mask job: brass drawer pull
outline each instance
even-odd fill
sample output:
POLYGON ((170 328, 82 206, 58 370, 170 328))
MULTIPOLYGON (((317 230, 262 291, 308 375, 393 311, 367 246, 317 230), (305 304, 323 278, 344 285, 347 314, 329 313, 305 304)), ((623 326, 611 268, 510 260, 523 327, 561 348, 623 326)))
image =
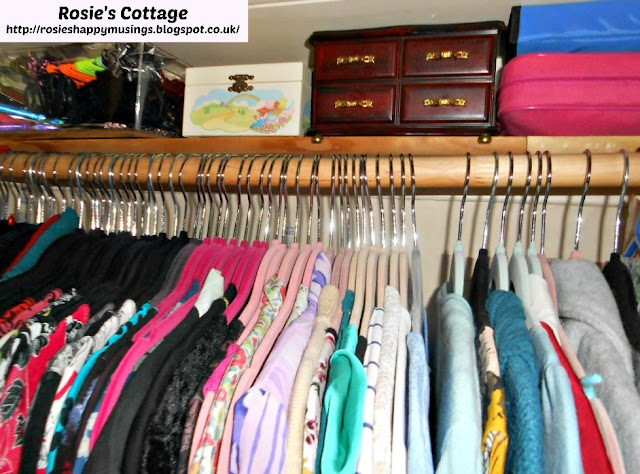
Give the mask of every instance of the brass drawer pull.
POLYGON ((469 58, 469 51, 454 51, 448 50, 450 51, 432 52, 427 53, 426 58, 427 61, 433 60, 450 59, 463 59, 465 60, 469 58))
POLYGON ((356 55, 354 56, 342 56, 338 57, 336 61, 337 65, 347 64, 360 63, 368 64, 371 63, 375 63, 375 55, 356 55))
POLYGON ((464 98, 457 98, 453 99, 449 98, 433 99, 426 98, 428 99, 424 99, 424 106, 427 107, 450 106, 465 107, 467 100, 464 98))
POLYGON ((338 109, 339 108, 350 108, 354 107, 371 108, 373 107, 373 100, 336 100, 334 103, 334 108, 338 109))

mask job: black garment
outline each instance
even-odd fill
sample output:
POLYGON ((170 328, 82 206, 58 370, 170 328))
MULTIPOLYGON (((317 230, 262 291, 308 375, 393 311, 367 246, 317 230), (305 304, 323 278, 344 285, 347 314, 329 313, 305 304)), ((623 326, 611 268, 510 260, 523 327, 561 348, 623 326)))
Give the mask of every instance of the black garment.
POLYGON ((158 372, 173 349, 183 342, 187 335, 191 333, 196 324, 200 319, 198 311, 194 306, 184 320, 151 351, 131 375, 101 432, 86 463, 84 472, 100 474, 113 471, 121 466, 129 432, 136 414, 144 400, 147 392, 158 372))
POLYGON ((27 423, 23 439, 23 455, 21 460, 20 469, 20 474, 28 474, 35 473, 37 469, 37 464, 42 443, 42 439, 50 409, 55 397, 56 392, 61 378, 61 374, 51 371, 46 371, 38 387, 36 395, 30 409, 27 423))
POLYGON ((613 294, 620 314, 623 327, 628 340, 635 351, 640 351, 640 317, 637 310, 637 305, 633 281, 628 268, 620 259, 620 254, 616 253, 611 253, 610 260, 603 269, 603 274, 609 285, 613 294))
POLYGON ((473 314, 475 322, 477 334, 481 333, 484 327, 491 327, 488 314, 485 305, 488 298, 490 282, 490 273, 488 253, 486 249, 480 249, 474 268, 471 283, 469 301, 473 314))
POLYGON ((38 225, 24 223, 20 223, 13 226, 7 226, 7 230, 0 237, 0 274, 4 273, 8 267, 29 242, 31 238, 37 229, 38 225))
MULTIPOLYGON (((183 430, 188 412, 188 406, 191 399, 207 380, 216 366, 224 359, 228 346, 240 336, 245 326, 238 320, 233 320, 229 326, 223 313, 226 308, 224 300, 220 299, 213 303, 207 314, 212 317, 200 334, 191 334, 184 344, 176 348, 158 374, 157 382, 148 394, 148 398, 139 411, 129 437, 123 463, 123 472, 175 472, 178 466, 183 430)), ((231 284, 224 296, 230 303, 236 295, 235 285, 231 284)))
POLYGON ((147 324, 157 314, 157 310, 152 309, 135 326, 129 321, 118 330, 122 332, 126 326, 127 331, 122 338, 108 348, 102 353, 89 373, 72 408, 66 404, 63 408, 60 419, 65 428, 59 441, 55 441, 59 446, 53 473, 67 472, 72 470, 82 437, 90 417, 107 387, 112 375, 131 346, 133 336, 147 324))

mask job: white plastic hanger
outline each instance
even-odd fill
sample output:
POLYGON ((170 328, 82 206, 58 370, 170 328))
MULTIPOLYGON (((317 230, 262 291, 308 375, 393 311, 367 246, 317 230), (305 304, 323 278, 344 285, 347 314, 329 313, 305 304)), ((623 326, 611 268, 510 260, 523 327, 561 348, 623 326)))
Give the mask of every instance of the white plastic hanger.
POLYGON ((517 240, 509 264, 509 275, 510 281, 516 293, 522 301, 528 304, 529 300, 529 270, 522 242, 522 232, 526 202, 529 192, 532 175, 532 161, 531 154, 527 152, 528 163, 526 184, 524 193, 522 197, 519 216, 517 240))
POLYGON ((466 260, 463 245, 461 239, 462 235, 464 212, 466 200, 469 190, 470 176, 471 156, 469 152, 466 155, 466 170, 463 191, 460 208, 457 240, 454 246, 451 263, 447 292, 463 296, 464 291, 465 273, 466 260))
MULTIPOLYGON (((509 266, 504 243, 504 239, 506 219, 506 214, 513 181, 513 156, 509 152, 509 173, 508 184, 502 211, 500 236, 500 240, 491 263, 490 278, 491 283, 494 289, 509 291, 509 266)), ((494 153, 496 161, 496 170, 498 166, 498 154, 494 153)))
POLYGON ((534 274, 540 277, 543 277, 542 269, 539 257, 538 256, 535 244, 536 229, 537 221, 537 212, 542 183, 542 154, 538 151, 536 155, 538 159, 538 168, 536 190, 533 203, 532 216, 532 220, 530 232, 530 240, 526 255, 529 272, 530 274, 534 274))

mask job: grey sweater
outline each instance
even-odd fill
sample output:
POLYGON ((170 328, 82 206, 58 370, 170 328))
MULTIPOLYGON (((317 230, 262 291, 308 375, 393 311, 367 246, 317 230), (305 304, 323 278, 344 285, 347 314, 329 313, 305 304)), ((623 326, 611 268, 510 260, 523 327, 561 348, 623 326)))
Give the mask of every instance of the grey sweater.
POLYGON ((596 387, 597 393, 609 413, 623 456, 626 471, 630 473, 640 473, 640 396, 636 390, 631 350, 625 334, 613 295, 599 268, 593 263, 583 260, 553 260, 551 264, 557 292, 558 308, 563 327, 576 354, 588 374, 598 373, 604 377, 604 382, 596 387))

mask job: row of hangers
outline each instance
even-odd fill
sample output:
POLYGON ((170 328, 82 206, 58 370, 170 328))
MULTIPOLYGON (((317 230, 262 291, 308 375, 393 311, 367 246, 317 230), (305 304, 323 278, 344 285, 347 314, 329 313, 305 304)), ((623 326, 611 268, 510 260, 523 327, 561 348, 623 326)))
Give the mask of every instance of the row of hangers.
MULTIPOLYGON (((545 255, 545 247, 547 206, 552 184, 552 158, 550 152, 535 152, 538 164, 535 192, 531 213, 530 236, 528 246, 522 240, 525 209, 531 186, 533 158, 531 153, 527 152, 527 173, 524 191, 520 203, 516 242, 513 249, 512 258, 508 259, 505 246, 505 234, 507 210, 512 191, 513 177, 513 155, 509 153, 509 166, 507 186, 501 214, 499 241, 491 261, 490 274, 491 288, 506 291, 513 290, 524 301, 529 301, 528 274, 533 273, 542 277, 542 270, 536 247, 536 233, 539 199, 541 195, 543 179, 543 161, 546 161, 546 186, 542 206, 539 254, 545 255)), ((467 154, 466 176, 462 194, 458 226, 458 234, 452 257, 449 281, 449 291, 463 296, 465 279, 465 258, 462 241, 462 234, 465 202, 469 189, 471 166, 471 155, 467 154)), ((629 184, 629 154, 624 150, 620 150, 624 163, 624 173, 622 179, 622 187, 616 212, 613 253, 619 253, 623 208, 629 184)), ((578 207, 573 254, 578 255, 583 221, 583 208, 590 186, 592 162, 592 153, 585 149, 586 169, 583 188, 578 207)), ((481 250, 487 250, 490 217, 499 177, 499 158, 496 152, 492 185, 487 206, 481 250)))
MULTIPOLYGON (((35 154, 25 161, 25 184, 21 187, 15 179, 14 165, 19 153, 8 153, 0 156, 0 172, 3 177, 6 168, 9 180, 0 180, 0 199, 4 219, 10 214, 9 203, 13 201, 18 219, 41 223, 52 215, 71 207, 78 212, 81 222, 87 221, 90 229, 101 228, 109 233, 125 230, 135 235, 137 220, 141 221, 141 234, 151 235, 167 231, 168 215, 173 214, 173 236, 183 231, 194 237, 217 237, 235 248, 240 246, 241 222, 244 209, 244 242, 248 245, 250 229, 255 229, 254 242, 286 240, 295 247, 300 240, 303 202, 300 190, 300 171, 303 160, 312 159, 306 229, 306 251, 296 247, 269 264, 285 283, 300 284, 299 279, 289 280, 300 268, 306 268, 303 275, 310 275, 311 260, 300 260, 303 254, 309 257, 315 217, 318 255, 323 230, 322 207, 320 199, 319 171, 320 157, 298 156, 295 179, 296 208, 292 226, 289 214, 288 176, 294 157, 290 155, 241 156, 234 206, 230 198, 225 179, 226 166, 235 155, 155 155, 151 157, 148 169, 159 159, 157 174, 148 173, 145 180, 138 171, 140 155, 76 155, 71 162, 66 187, 59 181, 57 166, 61 155, 35 154), (195 193, 188 194, 183 182, 183 170, 188 160, 199 160, 195 193), (259 209, 255 209, 250 178, 257 159, 261 159, 258 202, 259 209), (172 207, 165 195, 161 173, 163 160, 171 160, 168 182, 172 207), (280 162, 277 200, 273 191, 274 164, 280 162), (48 183, 44 165, 53 158, 52 188, 48 183), (175 172, 184 206, 180 205, 174 186, 175 172), (210 182, 215 179, 215 191, 210 182), (103 171, 108 163, 108 174, 103 171)), ((413 157, 401 155, 400 202, 398 207, 392 155, 388 162, 391 183, 388 214, 385 208, 380 172, 385 160, 378 156, 375 161, 377 198, 381 204, 376 219, 368 182, 366 157, 335 155, 332 159, 332 177, 329 210, 329 235, 327 252, 334 261, 333 282, 338 283, 348 277, 347 285, 356 295, 350 322, 360 328, 360 333, 366 336, 373 307, 384 305, 384 290, 389 283, 399 289, 404 304, 408 307, 410 297, 407 246, 407 177, 405 160, 409 162, 411 185, 411 214, 414 248, 418 246, 415 204, 416 181, 413 157), (386 229, 390 217, 391 233, 386 229)))
MULTIPOLYGON (((322 223, 319 184, 320 154, 312 157, 298 156, 295 180, 296 205, 294 225, 289 225, 288 173, 293 155, 244 156, 216 154, 203 155, 159 154, 151 156, 145 181, 138 171, 142 154, 75 154, 69 166, 67 186, 63 186, 58 178, 58 163, 62 154, 37 153, 24 161, 24 186, 19 185, 14 176, 14 162, 21 153, 6 153, 0 156, 0 176, 7 170, 9 181, 0 180, 0 198, 3 220, 9 216, 9 203, 13 199, 18 219, 39 223, 69 207, 76 208, 83 223, 86 212, 90 229, 101 228, 109 232, 126 230, 135 235, 138 231, 136 223, 141 222, 140 233, 151 235, 167 231, 169 213, 173 218, 171 230, 175 236, 181 231, 200 238, 230 236, 235 243, 240 235, 243 193, 247 201, 244 223, 244 240, 248 241, 250 229, 255 228, 254 240, 289 238, 298 243, 301 224, 300 168, 304 159, 312 159, 308 209, 307 244, 311 242, 314 208, 316 212, 316 239, 321 241, 322 223), (225 177, 226 165, 234 158, 240 159, 236 190, 236 207, 233 211, 225 177), (198 160, 195 200, 189 198, 183 179, 184 167, 191 160, 198 160), (259 173, 259 212, 254 212, 251 177, 257 159, 262 160, 259 173), (168 184, 172 205, 170 213, 164 189, 162 171, 165 160, 171 161, 168 184), (277 205, 273 193, 274 166, 278 160, 282 161, 279 172, 277 205), (57 193, 49 184, 44 166, 53 159, 52 179, 57 193), (175 171, 184 207, 179 204, 174 185, 175 171), (151 171, 156 160, 159 164, 154 177, 151 171), (232 227, 228 223, 232 212, 236 212, 232 227)), ((367 157, 333 155, 332 160, 329 229, 329 248, 334 249, 334 235, 339 227, 339 248, 363 249, 350 274, 372 274, 377 264, 378 288, 384 288, 381 282, 393 280, 408 301, 407 279, 398 279, 395 269, 407 265, 405 256, 400 263, 392 252, 387 252, 387 217, 384 204, 379 206, 378 240, 367 174, 367 157)), ((510 261, 504 245, 506 217, 513 181, 513 155, 509 153, 509 172, 500 225, 500 237, 491 266, 491 281, 494 288, 506 290, 512 288, 522 297, 528 297, 528 272, 542 274, 535 246, 538 205, 543 181, 543 162, 546 157, 546 188, 542 205, 540 253, 544 254, 547 203, 551 190, 552 172, 551 153, 536 152, 538 165, 529 244, 526 250, 522 238, 525 208, 531 186, 533 157, 527 152, 527 178, 520 205, 517 239, 510 261)), ((389 157, 391 248, 407 248, 405 155, 401 155, 401 204, 398 219, 393 155, 389 157)), ((450 290, 460 295, 464 292, 465 260, 462 242, 464 211, 471 174, 471 155, 467 153, 465 179, 460 209, 457 240, 454 248, 449 282, 450 290)), ((624 160, 623 186, 616 215, 614 251, 618 253, 622 210, 629 180, 629 155, 623 150, 624 160)), ((494 153, 494 172, 483 232, 482 249, 487 250, 490 217, 499 177, 499 155, 494 153)), ((583 207, 591 179, 591 152, 586 150, 587 169, 577 217, 575 251, 579 248, 583 207)), ((415 211, 416 181, 412 155, 407 155, 411 170, 411 210, 414 248, 418 242, 415 211)), ((376 186, 379 202, 383 203, 380 166, 381 159, 378 155, 375 160, 376 186)), ((379 289, 375 299, 377 306, 383 303, 383 291, 379 289)), ((371 305, 364 307, 365 315, 371 305)))

